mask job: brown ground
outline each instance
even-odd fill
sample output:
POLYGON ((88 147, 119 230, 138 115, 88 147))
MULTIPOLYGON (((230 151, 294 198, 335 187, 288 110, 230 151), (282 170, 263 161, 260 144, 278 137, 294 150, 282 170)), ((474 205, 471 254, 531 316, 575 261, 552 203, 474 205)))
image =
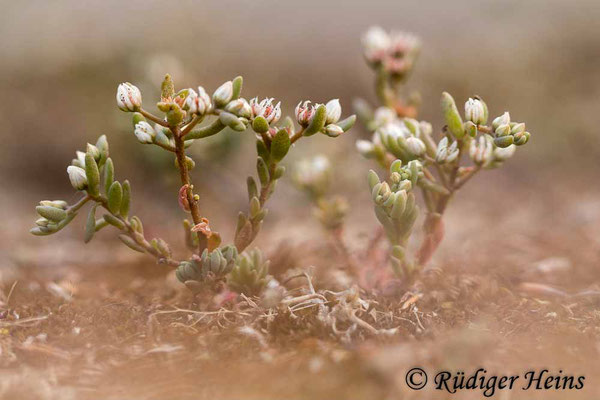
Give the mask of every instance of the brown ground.
MULTIPOLYGON (((496 188, 469 188, 448 216, 448 237, 422 283, 409 292, 386 296, 380 291, 360 292, 360 298, 367 302, 357 316, 380 331, 378 335, 365 326, 341 334, 352 325, 344 317, 342 298, 325 292, 325 302, 281 305, 270 310, 259 307, 261 299, 241 299, 217 307, 217 300, 194 296, 174 281, 173 275, 110 241, 100 240, 80 254, 79 236, 51 242, 27 238, 20 233, 3 232, 8 256, 2 259, 0 302, 0 399, 343 399, 449 398, 449 394, 432 389, 433 374, 441 370, 473 372, 479 367, 507 376, 545 368, 555 374, 585 376, 584 390, 500 391, 495 397, 506 399, 534 398, 591 399, 600 397, 600 324, 598 270, 600 205, 594 193, 579 192, 577 206, 561 206, 567 193, 525 182, 508 194, 502 187, 510 177, 499 176, 496 188), (422 367, 431 377, 426 389, 416 392, 406 387, 405 374, 412 367, 422 367), (336 331, 322 312, 337 318, 336 331), (521 200, 520 207, 501 207, 508 202, 516 205, 521 200), (472 218, 474 208, 480 218, 472 218)), ((316 290, 343 289, 337 269, 342 261, 321 255, 334 253, 325 242, 276 245, 269 251, 278 280, 306 270, 313 278, 316 290)), ((295 297, 310 292, 304 277, 286 283, 295 297)), ((452 398, 483 398, 481 390, 466 390, 452 398)), ((362 243, 348 233, 355 249, 362 243)))

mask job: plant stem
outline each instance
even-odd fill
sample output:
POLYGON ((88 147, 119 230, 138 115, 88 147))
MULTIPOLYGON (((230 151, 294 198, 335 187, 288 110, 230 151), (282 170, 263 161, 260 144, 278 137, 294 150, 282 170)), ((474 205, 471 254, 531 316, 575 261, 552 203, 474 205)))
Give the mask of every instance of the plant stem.
MULTIPOLYGON (((172 131, 175 143, 175 151, 180 173, 180 178, 182 185, 187 185, 187 197, 193 221, 195 225, 199 224, 201 222, 201 218, 198 201, 195 199, 192 187, 189 173, 186 161, 185 148, 184 140, 182 134, 182 133, 178 127, 170 127, 171 131, 172 131)), ((199 254, 206 248, 207 240, 205 236, 200 232, 198 232, 199 248, 199 254)))
POLYGON ((90 200, 93 198, 88 194, 86 196, 82 198, 76 203, 68 207, 67 212, 68 213, 72 213, 77 211, 90 200))
POLYGON ((160 125, 165 127, 169 127, 168 123, 162 119, 161 119, 141 108, 140 108, 139 112, 146 118, 160 125))

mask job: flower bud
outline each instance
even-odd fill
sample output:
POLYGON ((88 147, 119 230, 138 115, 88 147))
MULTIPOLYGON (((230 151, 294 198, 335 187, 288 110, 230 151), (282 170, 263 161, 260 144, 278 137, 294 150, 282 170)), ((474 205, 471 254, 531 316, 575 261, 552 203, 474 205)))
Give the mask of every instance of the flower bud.
POLYGON ((497 147, 504 148, 508 147, 514 143, 514 137, 509 135, 505 136, 501 136, 494 139, 494 143, 497 147))
POLYGON ((99 149, 95 146, 89 143, 88 143, 86 148, 86 152, 90 154, 91 154, 95 161, 97 161, 99 160, 101 155, 99 149))
POLYGON ((199 86, 197 92, 190 88, 187 96, 183 105, 183 109, 191 114, 195 114, 201 116, 208 112, 212 106, 210 98, 203 87, 199 86))
POLYGON ((136 124, 134 129, 134 133, 138 141, 143 144, 149 144, 153 143, 156 133, 150 124, 145 121, 141 121, 136 124))
POLYGON ((332 137, 336 137, 344 133, 343 129, 337 125, 333 124, 330 124, 325 127, 325 132, 328 136, 332 137))
POLYGON ((333 124, 335 123, 340 119, 342 110, 340 104, 339 99, 333 99, 326 103, 326 112, 327 110, 326 117, 326 124, 333 124))
POLYGON ((510 145, 509 147, 503 148, 498 147, 494 148, 493 152, 493 156, 496 162, 497 161, 504 161, 512 157, 514 154, 516 150, 516 146, 514 145, 510 145))
POLYGON ((491 137, 487 135, 479 137, 479 140, 475 140, 471 141, 470 149, 469 154, 471 158, 476 165, 483 165, 489 162, 492 158, 492 153, 493 149, 491 137))
POLYGON ((495 130, 495 134, 499 137, 510 135, 511 131, 510 125, 506 124, 498 126, 495 130))
POLYGON ((406 139, 406 147, 409 152, 414 155, 418 157, 423 155, 426 151, 426 147, 424 143, 419 139, 415 137, 410 137, 406 139))
POLYGON ((510 116, 508 112, 506 112, 500 116, 496 118, 492 121, 492 127, 495 131, 499 126, 504 125, 509 125, 510 123, 510 116))
POLYGON ((87 183, 88 183, 86 174, 84 169, 80 167, 74 166, 67 167, 67 172, 71 183, 73 187, 77 190, 83 190, 87 187, 87 183))
POLYGON ((530 133, 526 131, 522 132, 519 132, 513 136, 514 140, 514 144, 518 146, 526 144, 529 141, 530 137, 530 133))
POLYGON ((142 98, 140 90, 135 86, 128 82, 119 84, 116 97, 118 108, 126 112, 130 112, 137 111, 140 109, 142 102, 142 98))
POLYGON ((485 105, 481 100, 477 99, 469 98, 465 104, 465 116, 466 120, 470 120, 476 125, 480 125, 485 124, 487 119, 486 116, 485 105))
POLYGON ((295 116, 297 121, 301 126, 306 127, 311 121, 315 113, 315 107, 309 103, 310 101, 299 102, 295 109, 295 116))
POLYGON ((388 107, 380 107, 375 110, 373 121, 374 129, 388 124, 393 122, 397 119, 397 115, 395 111, 388 107))
POLYGON ((362 43, 364 48, 364 54, 368 61, 373 63, 381 61, 391 45, 391 39, 387 32, 380 27, 371 27, 365 34, 362 39, 362 43))
POLYGON ((214 103, 216 107, 222 107, 226 105, 232 99, 233 95, 233 86, 232 81, 227 81, 220 86, 214 93, 212 97, 214 103))
POLYGON ((514 124, 515 125, 511 124, 511 133, 512 135, 516 135, 518 133, 524 132, 526 128, 525 125, 525 123, 516 123, 514 124))
POLYGON ((246 100, 242 98, 237 99, 232 101, 225 107, 225 110, 231 113, 236 115, 236 116, 250 119, 252 115, 252 109, 246 100))
POLYGON ((72 165, 74 165, 83 168, 85 167, 85 157, 86 153, 81 151, 76 151, 76 156, 77 158, 73 160, 72 165))

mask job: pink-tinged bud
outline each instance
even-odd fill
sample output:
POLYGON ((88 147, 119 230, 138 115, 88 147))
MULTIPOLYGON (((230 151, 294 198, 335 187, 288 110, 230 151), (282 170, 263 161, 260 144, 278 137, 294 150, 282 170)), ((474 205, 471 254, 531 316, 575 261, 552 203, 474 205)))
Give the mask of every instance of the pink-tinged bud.
POLYGON ((387 32, 380 27, 371 27, 365 34, 362 39, 362 43, 364 48, 364 54, 367 60, 372 63, 380 62, 385 56, 389 49, 391 44, 391 40, 387 32))
POLYGON ((67 167, 67 172, 71 183, 73 187, 77 190, 85 190, 88 183, 86 174, 84 169, 80 167, 74 166, 67 167))
POLYGON ((191 211, 189 202, 187 194, 187 191, 189 186, 190 185, 186 184, 180 188, 178 195, 178 202, 183 211, 189 212, 191 211))
POLYGON ((211 229, 209 224, 209 220, 206 218, 202 218, 200 223, 191 228, 192 233, 193 232, 200 232, 209 239, 211 237, 213 233, 211 229))
POLYGON ((305 103, 299 102, 295 109, 295 116, 297 121, 300 125, 304 127, 308 126, 314 116, 316 111, 316 107, 310 104, 310 101, 304 101, 305 103))
POLYGON ((226 105, 232 99, 233 95, 233 85, 232 81, 227 81, 218 88, 214 93, 212 98, 214 103, 216 107, 222 107, 226 105))
POLYGON ((269 124, 275 123, 280 119, 281 115, 281 107, 279 102, 275 105, 273 105, 273 98, 266 98, 259 102, 257 97, 250 100, 250 107, 252 111, 252 118, 255 118, 259 116, 263 117, 269 124))
POLYGON ((252 108, 245 99, 241 98, 229 102, 225 109, 225 110, 239 117, 250 119, 252 116, 252 108))
POLYGON ((182 107, 182 108, 190 113, 196 115, 201 116, 210 111, 212 106, 210 98, 202 86, 198 86, 198 92, 195 92, 192 88, 188 89, 188 94, 182 107))
POLYGON ((326 103, 326 124, 335 124, 340 119, 342 111, 339 99, 333 99, 326 103))
POLYGON ((134 129, 134 133, 138 141, 143 144, 149 144, 153 143, 156 133, 152 126, 146 121, 141 121, 136 124, 134 129))
POLYGON ((142 102, 142 98, 140 90, 135 86, 128 82, 124 82, 126 83, 121 83, 118 87, 116 98, 119 109, 126 112, 132 112, 137 111, 140 109, 142 102))

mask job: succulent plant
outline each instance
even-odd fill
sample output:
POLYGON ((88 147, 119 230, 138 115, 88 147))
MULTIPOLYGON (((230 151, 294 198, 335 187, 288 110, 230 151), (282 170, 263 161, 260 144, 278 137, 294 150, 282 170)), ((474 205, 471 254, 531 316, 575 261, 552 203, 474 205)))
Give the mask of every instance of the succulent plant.
MULTIPOLYGON (((162 115, 158 116, 144 109, 141 90, 129 82, 120 84, 117 89, 116 100, 119 110, 131 113, 134 138, 143 145, 154 145, 172 154, 182 183, 177 195, 181 211, 191 214, 191 219, 184 219, 185 242, 193 254, 186 262, 174 259, 169 245, 161 238, 146 239, 140 218, 129 215, 131 200, 131 189, 128 181, 116 181, 113 161, 109 156, 107 139, 102 135, 94 145, 88 144, 85 152, 78 151, 67 171, 72 187, 84 195, 74 204, 70 205, 63 201, 42 201, 35 211, 40 215, 30 233, 41 236, 58 232, 73 220, 81 208, 89 202, 93 203, 87 218, 84 241, 89 242, 97 231, 109 225, 119 230, 119 239, 131 249, 154 256, 159 262, 175 267, 177 278, 181 281, 223 280, 232 269, 238 254, 250 245, 257 235, 267 214, 266 203, 272 194, 276 183, 284 174, 285 168, 280 164, 294 143, 302 138, 320 133, 332 137, 338 136, 352 127, 356 117, 352 116, 340 121, 342 110, 338 99, 308 107, 309 101, 300 103, 305 105, 301 117, 296 113, 299 129, 294 125, 294 121, 287 116, 280 124, 281 104, 270 97, 258 102, 258 97, 249 102, 240 96, 243 82, 241 77, 225 82, 210 97, 202 86, 177 91, 170 76, 166 75, 161 87, 161 96, 155 107, 162 115), (255 133, 257 153, 256 169, 259 183, 252 177, 247 178, 248 212, 240 212, 231 245, 220 247, 222 238, 210 225, 209 220, 200 213, 199 199, 189 174, 196 164, 186 153, 186 149, 197 141, 217 134, 228 128, 237 131, 245 131, 249 126, 255 133), (213 120, 203 125, 206 118, 213 120), (102 216, 95 216, 102 209, 102 216)), ((256 265, 244 261, 235 278, 254 279, 246 282, 254 291, 264 286, 267 264, 262 262, 259 253, 253 250, 251 260, 257 260, 256 265)))
POLYGON ((269 281, 268 271, 269 269, 269 261, 263 259, 262 252, 256 248, 248 252, 245 252, 239 255, 229 276, 227 282, 230 289, 236 292, 248 295, 258 295, 265 287, 269 281))

